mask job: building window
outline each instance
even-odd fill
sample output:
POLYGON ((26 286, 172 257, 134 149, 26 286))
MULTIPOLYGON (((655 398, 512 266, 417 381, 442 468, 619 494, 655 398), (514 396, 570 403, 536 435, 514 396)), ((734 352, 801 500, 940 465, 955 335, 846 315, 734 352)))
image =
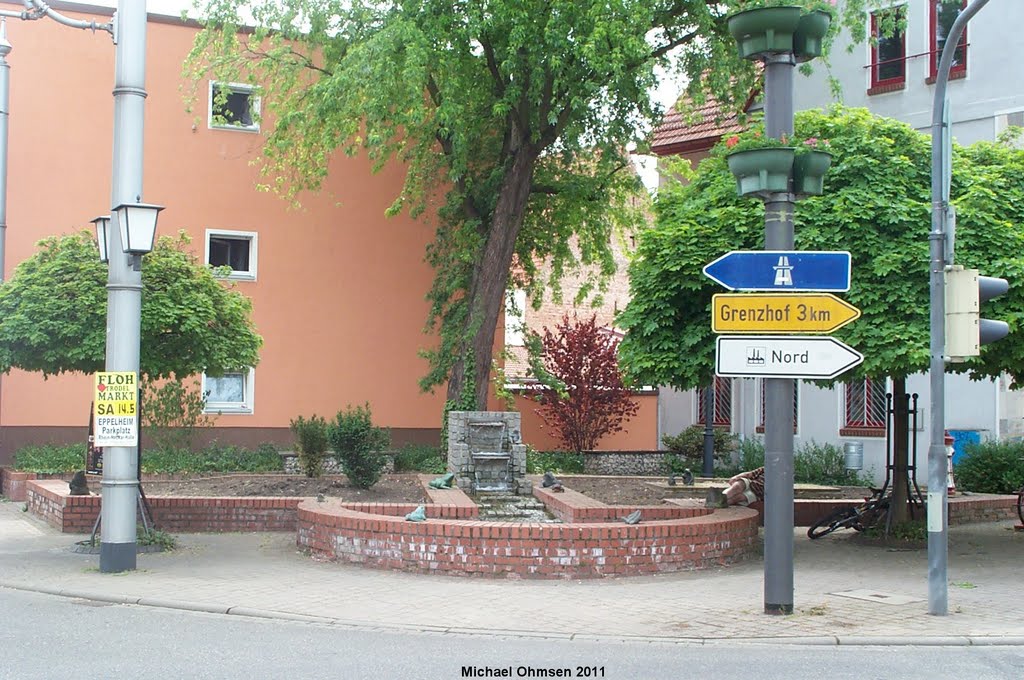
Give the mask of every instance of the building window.
POLYGON ((202 378, 202 389, 206 397, 205 413, 248 414, 253 413, 254 379, 254 372, 252 368, 245 371, 226 372, 223 376, 211 377, 204 374, 202 378))
MULTIPOLYGON (((930 8, 930 75, 929 82, 933 82, 937 75, 937 71, 942 51, 946 42, 946 38, 955 20, 966 5, 966 0, 930 0, 929 4, 930 8)), ((949 78, 965 77, 966 73, 967 61, 967 33, 965 29, 954 53, 949 78)))
POLYGON ((883 435, 886 427, 887 403, 885 381, 876 381, 865 379, 844 383, 844 409, 843 426, 840 430, 840 435, 853 436, 883 435))
POLYGON ((521 289, 507 291, 506 297, 505 318, 505 346, 521 347, 525 345, 525 327, 526 291, 521 289))
MULTIPOLYGON (((766 402, 765 389, 766 383, 765 379, 759 379, 759 409, 758 424, 756 428, 756 432, 763 433, 765 430, 765 422, 766 402)), ((798 427, 799 403, 800 381, 794 381, 793 398, 793 427, 795 433, 798 427)))
POLYGON ((218 267, 231 267, 231 272, 227 278, 242 280, 255 280, 257 271, 257 234, 252 232, 213 230, 206 230, 206 263, 211 266, 218 267))
POLYGON ((871 14, 871 34, 873 38, 871 48, 871 84, 868 94, 876 94, 904 88, 906 77, 906 42, 904 30, 896 25, 884 31, 879 28, 881 24, 901 23, 904 16, 904 7, 880 10, 871 14))
MULTIPOLYGON (((716 376, 714 388, 713 425, 721 427, 731 428, 732 388, 732 378, 716 376)), ((699 387, 697 394, 697 407, 696 422, 704 424, 704 418, 707 390, 699 387)))
POLYGON ((209 127, 216 129, 226 129, 252 131, 259 131, 260 98, 256 95, 254 86, 235 83, 223 83, 211 81, 209 89, 209 127))

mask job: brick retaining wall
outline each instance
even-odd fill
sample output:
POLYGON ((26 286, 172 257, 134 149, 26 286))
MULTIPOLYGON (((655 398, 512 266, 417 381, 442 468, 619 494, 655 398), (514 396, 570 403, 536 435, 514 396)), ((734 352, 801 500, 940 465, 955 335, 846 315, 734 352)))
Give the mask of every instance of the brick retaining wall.
MULTIPOLYGON (((296 508, 302 499, 297 497, 177 497, 147 496, 156 527, 163 531, 184 533, 215 532, 294 531, 296 524, 296 508)), ((35 480, 27 484, 27 501, 29 511, 65 533, 90 533, 100 510, 100 495, 70 496, 66 482, 58 480, 35 480)))
MULTIPOLYGON (((1016 519, 1016 496, 1010 496, 972 493, 968 495, 960 494, 948 498, 948 525, 953 526, 978 522, 1002 521, 1016 519)), ((864 501, 856 499, 795 499, 794 522, 795 526, 810 526, 824 516, 841 507, 853 507, 864 501)), ((760 502, 751 506, 757 508, 763 520, 763 510, 760 502)), ((920 518, 924 519, 923 509, 920 518)))
POLYGON ((17 472, 9 468, 0 468, 0 490, 2 490, 2 495, 11 501, 26 501, 26 492, 25 485, 27 481, 36 479, 37 474, 28 472, 17 472))
MULTIPOLYGON (((636 508, 611 507, 566 490, 555 499, 554 513, 567 517, 579 517, 589 521, 558 524, 491 522, 439 518, 434 506, 427 505, 427 522, 405 522, 403 507, 387 513, 368 513, 337 501, 301 503, 298 510, 298 544, 317 556, 375 567, 424 573, 521 578, 584 578, 619 575, 636 575, 707 568, 738 561, 754 553, 758 547, 757 513, 744 507, 713 511, 697 507, 642 507, 646 519, 636 526, 613 521, 636 508)), ((534 488, 535 495, 546 502, 551 492, 534 488)))

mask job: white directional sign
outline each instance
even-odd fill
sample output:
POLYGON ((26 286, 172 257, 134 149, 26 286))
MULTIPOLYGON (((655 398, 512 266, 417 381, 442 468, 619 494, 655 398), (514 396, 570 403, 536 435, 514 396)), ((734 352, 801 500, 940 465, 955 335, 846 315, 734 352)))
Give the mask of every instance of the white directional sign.
POLYGON ((824 336, 718 336, 716 348, 716 376, 832 379, 864 361, 863 355, 835 338, 824 336))

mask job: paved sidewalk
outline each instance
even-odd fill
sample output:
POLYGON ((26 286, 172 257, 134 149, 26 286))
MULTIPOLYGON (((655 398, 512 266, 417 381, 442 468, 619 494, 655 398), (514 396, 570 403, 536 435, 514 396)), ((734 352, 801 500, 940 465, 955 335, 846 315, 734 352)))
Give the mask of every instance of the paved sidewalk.
POLYGON ((844 533, 810 542, 799 528, 796 535, 794 616, 764 616, 762 560, 712 570, 644 577, 579 581, 519 581, 414 575, 315 561, 297 551, 294 534, 178 534, 179 551, 138 555, 138 570, 121 574, 98 573, 98 556, 73 553, 72 546, 86 536, 61 534, 22 511, 23 503, 0 502, 0 586, 90 599, 253 616, 296 619, 363 628, 530 637, 644 639, 686 643, 783 640, 821 644, 1024 644, 1024 533, 1013 531, 1011 521, 951 528, 949 544, 949 616, 928 615, 926 550, 897 551, 852 544, 844 533))

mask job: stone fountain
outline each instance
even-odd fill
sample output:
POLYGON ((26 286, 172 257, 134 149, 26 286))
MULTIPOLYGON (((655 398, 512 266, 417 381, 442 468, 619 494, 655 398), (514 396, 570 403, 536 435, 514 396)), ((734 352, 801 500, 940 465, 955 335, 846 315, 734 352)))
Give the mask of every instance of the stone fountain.
POLYGON ((519 490, 526 473, 526 446, 522 443, 521 430, 521 415, 517 412, 485 411, 453 411, 448 414, 448 469, 455 474, 458 487, 470 493, 483 492, 514 492, 519 490))

